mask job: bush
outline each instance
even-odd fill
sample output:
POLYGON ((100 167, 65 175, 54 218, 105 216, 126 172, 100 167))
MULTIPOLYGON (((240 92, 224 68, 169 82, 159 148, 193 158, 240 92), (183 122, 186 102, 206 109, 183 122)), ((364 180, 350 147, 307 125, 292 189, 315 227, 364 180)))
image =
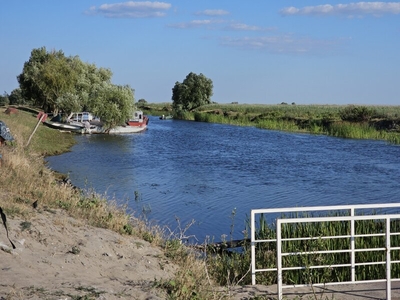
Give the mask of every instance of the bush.
POLYGON ((339 111, 339 115, 340 117, 343 121, 354 122, 365 122, 371 120, 371 118, 377 114, 375 110, 376 109, 366 107, 364 106, 357 106, 351 105, 339 111))

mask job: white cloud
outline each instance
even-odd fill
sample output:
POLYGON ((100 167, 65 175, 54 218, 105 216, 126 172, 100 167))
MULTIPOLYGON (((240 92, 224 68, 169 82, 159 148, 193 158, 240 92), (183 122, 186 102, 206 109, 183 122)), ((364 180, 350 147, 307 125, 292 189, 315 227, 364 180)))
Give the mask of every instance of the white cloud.
POLYGON ((230 37, 220 38, 221 45, 245 49, 259 50, 271 53, 286 54, 299 54, 322 55, 330 54, 338 52, 344 40, 328 40, 314 39, 307 37, 297 37, 293 35, 279 35, 275 36, 251 37, 234 38, 230 37))
POLYGON ((212 27, 212 25, 217 24, 225 22, 221 20, 193 20, 189 22, 172 24, 168 25, 168 27, 176 28, 181 29, 193 28, 206 27, 212 27))
POLYGON ((195 13, 197 15, 215 16, 219 16, 228 15, 229 13, 230 12, 220 9, 211 10, 213 9, 207 9, 209 10, 206 10, 195 13))
POLYGON ((289 7, 284 8, 279 12, 283 15, 344 15, 349 17, 360 16, 369 14, 379 16, 385 14, 400 14, 400 2, 358 2, 356 3, 342 4, 332 5, 328 4, 315 6, 309 6, 301 8, 289 7))
POLYGON ((96 14, 103 15, 110 18, 139 18, 156 17, 160 17, 165 16, 167 10, 171 7, 170 3, 163 2, 141 1, 143 2, 135 1, 124 2, 111 4, 103 4, 98 7, 91 7, 87 14, 96 14))
POLYGON ((253 25, 250 25, 242 23, 232 23, 228 25, 227 24, 226 29, 240 31, 271 31, 277 29, 274 27, 269 27, 265 28, 253 25))

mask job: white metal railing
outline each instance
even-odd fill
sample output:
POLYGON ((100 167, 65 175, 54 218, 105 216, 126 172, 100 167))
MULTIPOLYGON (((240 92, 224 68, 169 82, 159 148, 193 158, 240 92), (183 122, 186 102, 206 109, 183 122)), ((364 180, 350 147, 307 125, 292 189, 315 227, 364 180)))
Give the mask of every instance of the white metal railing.
POLYGON ((390 242, 390 237, 396 235, 400 235, 399 232, 390 233, 390 221, 396 219, 400 219, 400 213, 376 214, 371 212, 374 210, 390 209, 400 208, 400 203, 393 204, 359 205, 324 206, 268 209, 256 209, 251 211, 251 261, 252 285, 256 284, 256 273, 261 272, 276 272, 277 276, 277 289, 278 299, 282 299, 283 295, 283 288, 301 287, 308 286, 310 284, 294 285, 283 285, 283 271, 288 270, 305 269, 305 266, 297 266, 283 267, 282 260, 283 256, 296 255, 305 255, 321 253, 350 253, 350 264, 345 264, 329 265, 307 266, 308 269, 347 267, 351 268, 351 281, 337 282, 331 282, 312 285, 317 286, 377 282, 386 282, 386 299, 391 299, 391 282, 400 280, 391 278, 391 265, 400 261, 391 261, 390 250, 400 250, 400 247, 391 247, 390 242), (350 222, 350 235, 309 237, 293 238, 282 238, 281 232, 282 224, 295 223, 305 223, 332 222, 345 221, 350 222), (256 239, 256 216, 261 214, 266 215, 292 213, 301 212, 308 213, 318 211, 325 211, 346 212, 348 215, 328 216, 321 216, 309 217, 307 214, 305 217, 279 218, 276 219, 276 239, 266 239, 260 240, 256 239), (349 238, 349 249, 342 249, 307 252, 286 253, 282 251, 282 242, 300 240, 325 239, 336 239, 339 238, 349 238), (276 243, 276 268, 256 269, 256 243, 276 243), (386 278, 381 279, 357 281, 355 273, 356 266, 367 265, 373 264, 386 264, 386 278), (365 234, 355 234, 355 220, 384 220, 386 224, 384 232, 365 234), (377 248, 368 248, 356 249, 355 239, 361 237, 366 237, 369 236, 385 236, 385 247, 377 248), (369 251, 386 251, 386 260, 379 262, 369 262, 357 263, 355 257, 357 252, 366 252, 369 251), (357 211, 361 211, 362 215, 357 215, 357 211), (365 215, 365 210, 371 211, 365 215))

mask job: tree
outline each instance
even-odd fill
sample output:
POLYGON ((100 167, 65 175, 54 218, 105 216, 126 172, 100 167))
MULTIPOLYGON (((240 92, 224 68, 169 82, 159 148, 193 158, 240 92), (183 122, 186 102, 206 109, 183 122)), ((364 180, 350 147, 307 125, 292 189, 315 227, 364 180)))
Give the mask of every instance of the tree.
POLYGON ((118 86, 111 83, 112 72, 108 69, 102 68, 98 68, 93 64, 83 63, 78 56, 72 57, 66 57, 62 51, 55 51, 47 52, 45 47, 32 50, 30 60, 24 64, 23 72, 17 77, 22 94, 27 99, 31 99, 34 105, 38 106, 48 112, 58 113, 60 110, 67 114, 78 111, 89 111, 101 118, 105 124, 111 127, 119 124, 127 120, 132 116, 134 108, 134 101, 133 90, 128 85, 124 86, 118 86))
POLYGON ((201 106, 211 103, 211 97, 213 94, 213 85, 212 80, 207 78, 201 73, 198 75, 192 72, 187 75, 185 79, 182 83, 176 82, 172 90, 172 94, 173 106, 175 110, 192 110, 201 106))
POLYGON ((9 96, 9 104, 12 105, 22 105, 29 104, 29 102, 23 97, 22 92, 20 88, 17 88, 13 90, 9 96))
POLYGON ((128 119, 132 118, 134 109, 134 100, 133 89, 130 88, 129 85, 122 86, 114 85, 110 83, 105 83, 101 88, 97 89, 96 94, 92 96, 93 101, 89 104, 91 105, 89 110, 95 115, 100 117, 104 122, 104 127, 111 128, 125 123, 128 119))
POLYGON ((43 108, 44 110, 46 105, 46 98, 44 95, 43 86, 41 83, 41 78, 44 65, 49 58, 50 54, 47 52, 45 47, 40 48, 31 50, 31 55, 29 61, 25 62, 22 73, 17 77, 23 97, 34 104, 43 108))
POLYGON ((8 105, 9 103, 9 96, 5 91, 2 97, 0 94, 0 106, 8 105))

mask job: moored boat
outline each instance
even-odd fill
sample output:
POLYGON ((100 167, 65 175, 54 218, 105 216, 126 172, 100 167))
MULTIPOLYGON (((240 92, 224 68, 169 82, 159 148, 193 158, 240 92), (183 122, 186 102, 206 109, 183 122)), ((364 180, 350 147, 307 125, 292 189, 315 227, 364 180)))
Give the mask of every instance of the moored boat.
MULTIPOLYGON (((61 116, 54 117, 50 120, 47 119, 47 115, 43 118, 42 122, 49 127, 65 131, 68 131, 85 134, 98 133, 119 134, 130 133, 136 133, 146 130, 149 120, 149 118, 141 111, 135 111, 131 119, 128 120, 125 124, 116 126, 112 128, 104 128, 103 123, 100 119, 87 112, 72 113, 67 117, 66 122, 61 122, 61 116)), ((38 118, 45 113, 41 112, 38 116, 38 118)))
POLYGON ((49 115, 43 112, 39 112, 37 116, 37 118, 41 120, 43 124, 53 129, 57 129, 61 131, 65 131, 78 133, 82 133, 85 129, 83 125, 79 124, 72 124, 64 122, 61 121, 61 116, 59 115, 54 116, 50 119, 48 119, 49 115))
POLYGON ((161 120, 166 120, 173 119, 173 116, 169 115, 165 116, 166 115, 163 115, 158 118, 161 120))
POLYGON ((78 125, 72 125, 67 123, 57 122, 49 120, 46 120, 42 123, 49 127, 55 129, 57 129, 63 131, 67 131, 79 133, 84 133, 85 129, 85 128, 78 125))
POLYGON ((135 111, 132 118, 127 121, 126 124, 112 128, 107 132, 111 134, 132 133, 137 133, 146 130, 148 125, 149 119, 146 115, 144 115, 142 111, 135 111))

